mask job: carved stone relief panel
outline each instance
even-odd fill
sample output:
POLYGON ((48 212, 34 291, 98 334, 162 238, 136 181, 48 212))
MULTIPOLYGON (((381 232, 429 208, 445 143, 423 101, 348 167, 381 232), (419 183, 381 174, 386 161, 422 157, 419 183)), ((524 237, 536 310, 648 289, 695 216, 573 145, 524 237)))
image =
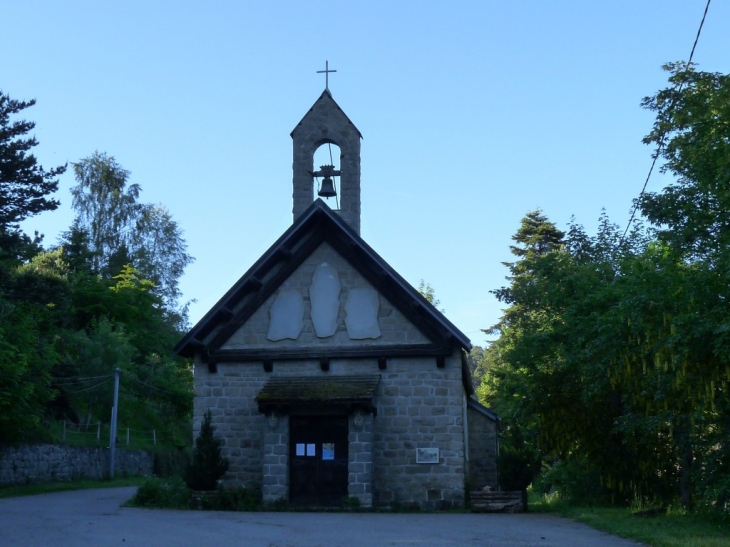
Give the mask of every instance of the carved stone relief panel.
POLYGON ((315 269, 310 289, 311 315, 313 325, 317 336, 322 338, 334 335, 337 329, 337 319, 340 305, 339 300, 339 295, 341 287, 338 273, 336 269, 325 262, 315 269))
POLYGON ((346 316, 345 321, 348 333, 350 339, 375 339, 381 337, 381 332, 378 320, 380 301, 378 293, 374 288, 355 288, 350 290, 347 301, 345 305, 346 316))
POLYGON ((304 313, 305 307, 303 297, 299 290, 295 289, 282 288, 276 298, 270 310, 270 322, 267 336, 268 340, 275 341, 286 339, 297 339, 303 328, 304 324, 304 313))

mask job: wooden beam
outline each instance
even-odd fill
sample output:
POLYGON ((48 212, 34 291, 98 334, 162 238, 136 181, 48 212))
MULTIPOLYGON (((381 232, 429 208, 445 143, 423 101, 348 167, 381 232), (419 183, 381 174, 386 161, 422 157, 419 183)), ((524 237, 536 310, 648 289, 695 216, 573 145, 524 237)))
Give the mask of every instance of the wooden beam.
POLYGON ((331 359, 387 359, 403 357, 427 357, 448 356, 452 354, 452 347, 433 344, 412 344, 414 345, 390 346, 375 346, 319 348, 259 349, 222 349, 215 351, 209 351, 211 358, 219 362, 259 362, 267 360, 278 361, 300 361, 304 360, 319 361, 324 358, 331 359))

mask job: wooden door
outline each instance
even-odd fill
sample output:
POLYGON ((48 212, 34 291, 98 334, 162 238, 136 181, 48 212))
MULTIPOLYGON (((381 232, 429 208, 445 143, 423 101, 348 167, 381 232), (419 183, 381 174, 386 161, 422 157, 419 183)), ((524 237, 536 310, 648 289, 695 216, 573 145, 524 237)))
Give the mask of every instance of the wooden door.
POLYGON ((289 500, 292 505, 326 506, 341 506, 348 493, 348 421, 346 416, 290 416, 289 500))

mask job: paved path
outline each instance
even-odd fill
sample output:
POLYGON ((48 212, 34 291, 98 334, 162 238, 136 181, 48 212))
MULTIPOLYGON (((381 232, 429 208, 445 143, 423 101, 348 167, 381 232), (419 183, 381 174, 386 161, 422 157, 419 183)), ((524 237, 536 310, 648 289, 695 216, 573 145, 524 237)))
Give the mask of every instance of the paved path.
POLYGON ((372 547, 401 546, 575 547, 635 547, 639 545, 562 518, 540 514, 452 514, 250 513, 150 510, 119 507, 136 491, 134 487, 56 493, 0 500, 0 546, 27 547, 149 547, 154 546, 187 547, 372 547))

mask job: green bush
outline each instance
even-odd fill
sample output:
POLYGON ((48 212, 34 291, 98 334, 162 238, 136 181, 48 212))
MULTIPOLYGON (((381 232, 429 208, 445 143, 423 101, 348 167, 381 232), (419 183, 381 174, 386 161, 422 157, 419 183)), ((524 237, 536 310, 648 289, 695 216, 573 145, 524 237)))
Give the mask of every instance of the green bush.
POLYGON ((158 477, 164 478, 171 477, 183 477, 190 462, 190 453, 184 450, 166 448, 156 449, 154 453, 153 474, 158 477))
MULTIPOLYGON (((554 495, 556 492, 561 499, 569 501, 574 504, 589 506, 598 505, 627 504, 629 500, 625 497, 616 500, 616 493, 603 486, 599 471, 584 458, 575 458, 569 461, 559 461, 555 463, 536 480, 534 486, 534 491, 547 495, 554 495)), ((628 491, 623 495, 628 497, 628 491)))
POLYGON ((262 508, 263 498, 261 491, 257 488, 246 488, 242 486, 222 486, 218 491, 218 495, 217 506, 212 508, 222 511, 256 511, 262 508))
POLYGON ((174 478, 162 479, 153 477, 146 480, 138 489, 132 500, 132 505, 139 507, 181 509, 185 509, 190 507, 190 491, 181 478, 174 478))

